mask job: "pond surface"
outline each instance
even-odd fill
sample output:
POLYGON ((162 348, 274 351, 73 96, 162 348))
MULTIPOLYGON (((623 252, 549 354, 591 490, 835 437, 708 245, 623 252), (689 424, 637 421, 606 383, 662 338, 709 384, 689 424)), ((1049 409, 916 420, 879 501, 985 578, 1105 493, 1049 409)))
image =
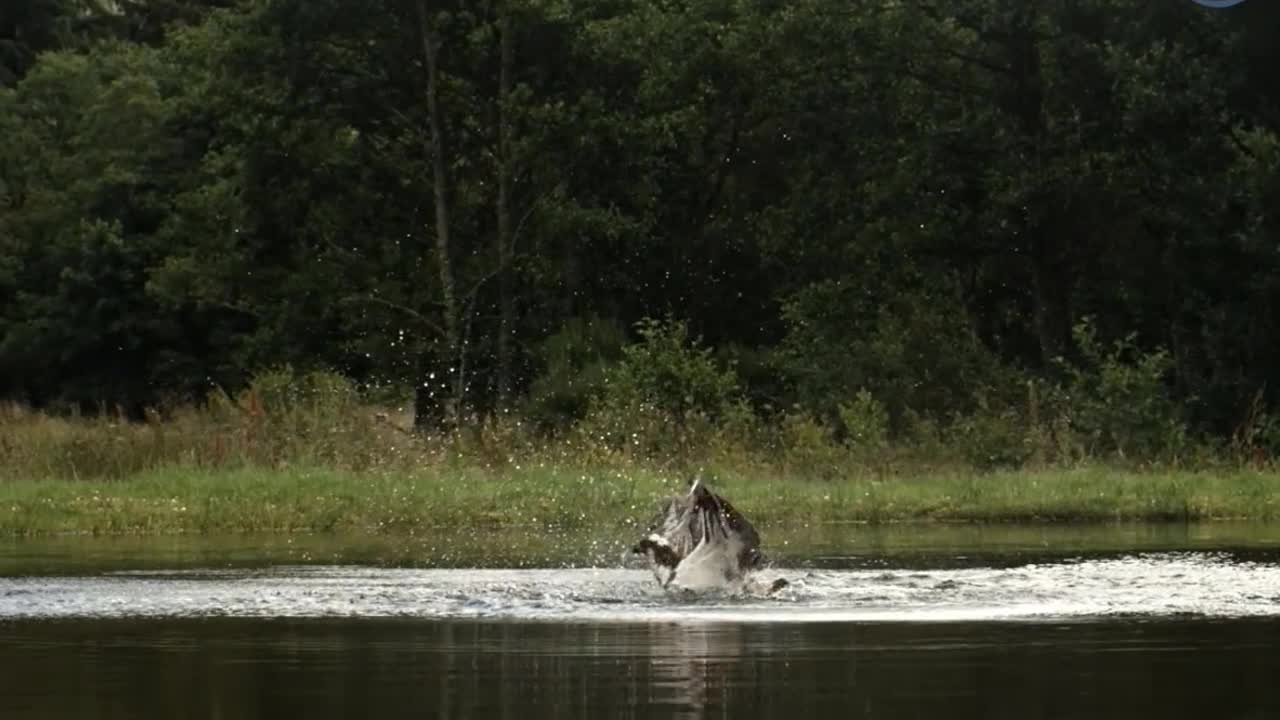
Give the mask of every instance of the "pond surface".
POLYGON ((1280 527, 1252 524, 1087 527, 831 527, 765 534, 778 565, 766 573, 794 583, 774 598, 667 596, 646 571, 619 562, 627 533, 455 533, 413 538, 357 537, 99 539, 87 538, 0 542, 0 718, 732 717, 1041 718, 1280 718, 1280 527))

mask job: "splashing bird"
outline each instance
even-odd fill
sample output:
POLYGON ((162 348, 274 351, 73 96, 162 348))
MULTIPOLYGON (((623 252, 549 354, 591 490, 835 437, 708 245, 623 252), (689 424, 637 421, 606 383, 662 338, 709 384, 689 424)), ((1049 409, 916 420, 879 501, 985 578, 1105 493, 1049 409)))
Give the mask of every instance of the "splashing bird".
POLYGON ((760 536, 750 522, 723 497, 711 491, 700 478, 694 478, 687 494, 668 498, 662 501, 659 512, 650 525, 648 532, 631 550, 633 554, 646 556, 658 582, 664 589, 674 585, 687 589, 721 588, 738 585, 770 594, 787 586, 787 580, 777 579, 767 587, 758 587, 749 582, 751 574, 765 565, 765 559, 760 550, 760 536))

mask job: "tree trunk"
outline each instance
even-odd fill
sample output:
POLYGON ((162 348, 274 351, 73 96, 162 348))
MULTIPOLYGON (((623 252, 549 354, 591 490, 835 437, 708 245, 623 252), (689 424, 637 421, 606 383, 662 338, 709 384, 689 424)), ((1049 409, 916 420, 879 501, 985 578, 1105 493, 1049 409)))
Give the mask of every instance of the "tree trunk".
POLYGON ((500 6, 498 23, 500 52, 498 111, 497 192, 497 249, 499 301, 499 322, 496 352, 496 402, 499 410, 505 408, 510 396, 512 381, 512 362, 511 339, 515 323, 515 309, 512 295, 511 266, 514 250, 511 205, 512 162, 510 107, 514 56, 514 42, 509 3, 505 0, 500 6))
MULTIPOLYGON (((1043 367, 1050 368, 1057 358, 1066 356, 1071 350, 1071 295, 1074 282, 1070 253, 1072 212, 1054 209, 1071 200, 1050 191, 1033 194, 1027 202, 1033 205, 1034 218, 1025 229, 1031 248, 1031 269, 1034 310, 1034 326, 1043 367)), ((1032 141, 1032 156, 1026 159, 1032 164, 1037 181, 1043 181, 1046 172, 1044 164, 1046 138, 1050 132, 1044 110, 1044 78, 1036 26, 1039 9, 1031 3, 1019 7, 1006 48, 1009 67, 1013 69, 1014 77, 1006 100, 1018 120, 1022 133, 1032 141)))
MULTIPOLYGON (((1053 236, 1036 240, 1032 268, 1035 328, 1040 349, 1041 361, 1046 368, 1051 367, 1056 358, 1066 357, 1071 346, 1070 269, 1053 236)), ((1056 231, 1051 229, 1041 231, 1051 235, 1056 231)))
POLYGON ((425 0, 417 0, 416 7, 422 47, 427 70, 426 87, 432 162, 436 252, 443 311, 443 355, 455 366, 450 371, 439 374, 439 382, 431 369, 441 355, 425 350, 415 400, 415 425, 421 428, 427 425, 435 418, 441 418, 450 428, 457 425, 465 380, 461 373, 460 353, 464 351, 460 342, 459 318, 450 248, 450 228, 447 177, 442 127, 438 100, 439 82, 438 57, 439 45, 430 25, 425 0), (447 388, 449 398, 436 399, 436 390, 447 388))

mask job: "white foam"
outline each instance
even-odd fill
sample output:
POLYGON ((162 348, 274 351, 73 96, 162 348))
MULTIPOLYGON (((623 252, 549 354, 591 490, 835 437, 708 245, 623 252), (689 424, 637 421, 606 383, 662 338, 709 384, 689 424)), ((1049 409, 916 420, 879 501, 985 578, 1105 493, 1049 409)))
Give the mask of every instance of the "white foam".
POLYGON ((127 573, 87 577, 0 578, 0 618, 60 617, 195 616, 300 617, 348 616, 650 622, 848 622, 1064 619, 1122 615, 1235 617, 1280 615, 1280 566, 1267 563, 1242 563, 1221 554, 1134 555, 1126 558, 1013 567, 940 570, 767 571, 760 576, 763 583, 784 576, 793 584, 769 599, 730 593, 663 592, 646 571, 617 569, 469 570, 384 569, 346 566, 278 567, 263 571, 206 571, 127 573))

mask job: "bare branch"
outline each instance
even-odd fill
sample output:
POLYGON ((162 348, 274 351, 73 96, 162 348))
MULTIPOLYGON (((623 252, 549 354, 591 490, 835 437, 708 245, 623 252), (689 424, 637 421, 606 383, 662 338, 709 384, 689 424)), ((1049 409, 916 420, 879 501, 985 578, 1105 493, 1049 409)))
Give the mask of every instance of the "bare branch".
POLYGON ((539 194, 530 204, 519 220, 512 234, 510 242, 510 247, 514 256, 514 249, 526 223, 537 208, 540 203, 554 191, 551 187, 539 194))
POLYGON ((417 310, 408 306, 381 298, 373 295, 361 295, 344 298, 341 302, 348 303, 360 302, 379 305, 397 310, 416 320, 423 326, 442 336, 447 336, 443 328, 436 322, 417 310))

